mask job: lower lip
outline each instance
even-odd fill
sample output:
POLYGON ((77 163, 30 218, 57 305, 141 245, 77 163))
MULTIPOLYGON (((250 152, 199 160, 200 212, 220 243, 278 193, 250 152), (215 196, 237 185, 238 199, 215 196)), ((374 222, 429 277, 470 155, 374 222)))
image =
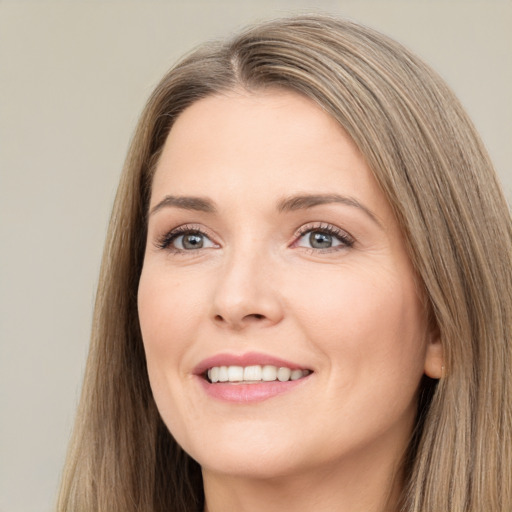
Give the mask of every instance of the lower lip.
POLYGON ((277 396, 290 391, 305 383, 311 376, 307 376, 297 380, 284 382, 276 381, 246 384, 240 383, 217 383, 213 384, 201 377, 198 377, 204 390, 210 397, 227 402, 242 403, 249 403, 260 402, 277 396))

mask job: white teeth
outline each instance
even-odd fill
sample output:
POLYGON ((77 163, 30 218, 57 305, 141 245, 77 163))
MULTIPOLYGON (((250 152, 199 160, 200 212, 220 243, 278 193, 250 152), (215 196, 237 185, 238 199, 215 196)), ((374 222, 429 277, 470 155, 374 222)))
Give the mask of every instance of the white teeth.
POLYGON ((298 369, 294 369, 296 370, 291 371, 290 379, 292 380, 296 380, 300 379, 303 375, 303 371, 298 369))
POLYGON ((258 365, 254 365, 256 366, 251 366, 245 367, 244 372, 243 380, 248 381, 260 381, 262 378, 262 367, 258 365))
POLYGON ((262 369, 262 380, 265 381, 275 381, 277 377, 277 368, 274 366, 269 365, 265 365, 262 369))
POLYGON ((244 368, 240 366, 229 366, 228 369, 228 378, 229 382, 238 382, 243 380, 244 378, 244 368))
POLYGON ((222 367, 219 367, 218 381, 221 382, 227 382, 229 378, 228 373, 228 367, 224 366, 220 366, 222 367))
MULTIPOLYGON (((292 372, 290 368, 282 367, 278 369, 277 374, 277 379, 282 382, 290 380, 290 377, 292 372)), ((302 374, 302 370, 299 370, 301 373, 302 374)))
POLYGON ((220 382, 269 382, 278 380, 282 382, 297 380, 310 374, 310 370, 293 369, 285 367, 278 367, 271 365, 254 365, 246 367, 236 366, 223 366, 210 368, 207 372, 208 379, 213 383, 220 382))
POLYGON ((213 382, 217 382, 219 379, 219 367, 213 367, 208 371, 208 375, 209 379, 213 382))

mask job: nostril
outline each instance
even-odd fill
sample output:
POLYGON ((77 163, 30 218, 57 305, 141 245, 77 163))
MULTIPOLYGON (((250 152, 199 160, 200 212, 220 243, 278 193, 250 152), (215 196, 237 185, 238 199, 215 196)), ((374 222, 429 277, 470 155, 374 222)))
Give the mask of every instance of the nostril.
POLYGON ((265 315, 261 314, 256 314, 249 314, 245 316, 244 316, 243 320, 261 320, 265 319, 265 315))
POLYGON ((230 325, 235 328, 242 328, 246 323, 249 324, 253 322, 259 322, 265 320, 266 316, 263 314, 256 313, 250 314, 244 316, 239 320, 234 319, 231 321, 229 317, 225 317, 217 313, 214 317, 214 322, 220 325, 225 323, 230 325))

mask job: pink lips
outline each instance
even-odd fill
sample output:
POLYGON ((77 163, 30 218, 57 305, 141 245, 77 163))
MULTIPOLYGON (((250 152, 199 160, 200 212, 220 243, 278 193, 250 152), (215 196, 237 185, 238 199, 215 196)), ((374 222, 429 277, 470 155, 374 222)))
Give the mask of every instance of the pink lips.
POLYGON ((201 361, 194 370, 194 374, 198 377, 199 382, 206 393, 213 398, 224 401, 242 403, 259 402, 292 390, 307 381, 311 375, 298 380, 282 382, 277 381, 245 384, 241 383, 211 383, 203 377, 209 368, 220 366, 240 366, 244 367, 254 365, 272 365, 278 367, 286 367, 292 369, 306 369, 296 363, 264 354, 254 353, 246 353, 241 355, 227 354, 219 354, 201 361))

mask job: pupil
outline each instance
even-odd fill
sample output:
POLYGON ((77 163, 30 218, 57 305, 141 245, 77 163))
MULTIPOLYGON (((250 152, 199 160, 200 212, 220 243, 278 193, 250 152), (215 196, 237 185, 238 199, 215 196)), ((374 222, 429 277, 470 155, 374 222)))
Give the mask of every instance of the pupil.
POLYGON ((202 248, 203 246, 203 239, 202 235, 198 234, 188 234, 190 235, 185 235, 183 238, 183 247, 186 249, 195 249, 202 248))
POLYGON ((332 247, 332 235, 327 234, 325 233, 315 232, 310 234, 310 243, 313 248, 328 248, 332 247))

